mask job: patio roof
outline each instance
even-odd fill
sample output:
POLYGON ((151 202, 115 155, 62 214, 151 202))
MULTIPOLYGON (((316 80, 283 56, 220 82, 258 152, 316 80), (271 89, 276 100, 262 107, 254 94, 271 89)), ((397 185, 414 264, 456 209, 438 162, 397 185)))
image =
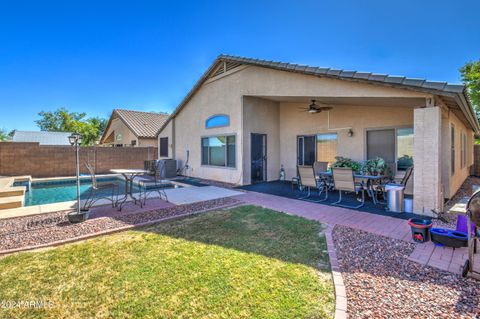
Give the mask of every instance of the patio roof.
POLYGON ((262 67, 289 72, 300 73, 320 77, 331 78, 393 87, 433 94, 446 98, 443 100, 448 107, 453 107, 458 105, 459 110, 463 113, 466 119, 474 131, 478 134, 480 133, 480 126, 476 117, 476 114, 471 104, 465 85, 459 84, 452 84, 447 82, 431 81, 425 79, 411 78, 403 76, 396 76, 392 75, 327 68, 257 59, 221 54, 215 60, 173 112, 168 119, 160 128, 157 133, 157 136, 169 122, 173 118, 177 115, 206 80, 222 73, 218 64, 225 62, 225 72, 235 67, 242 65, 249 65, 262 67))

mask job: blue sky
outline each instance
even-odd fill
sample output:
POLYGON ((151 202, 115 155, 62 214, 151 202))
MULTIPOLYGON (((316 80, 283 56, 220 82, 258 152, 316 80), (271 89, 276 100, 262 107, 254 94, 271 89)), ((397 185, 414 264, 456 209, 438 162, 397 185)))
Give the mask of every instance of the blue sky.
POLYGON ((320 66, 402 75, 454 82, 460 82, 458 70, 466 61, 480 59, 480 1, 405 0, 401 1, 211 1, 205 2, 191 1, 9 1, 0 1, 0 129, 37 129, 34 123, 40 110, 54 110, 63 106, 71 110, 85 112, 90 116, 108 117, 113 108, 128 108, 149 111, 172 111, 218 54, 222 53, 320 66))

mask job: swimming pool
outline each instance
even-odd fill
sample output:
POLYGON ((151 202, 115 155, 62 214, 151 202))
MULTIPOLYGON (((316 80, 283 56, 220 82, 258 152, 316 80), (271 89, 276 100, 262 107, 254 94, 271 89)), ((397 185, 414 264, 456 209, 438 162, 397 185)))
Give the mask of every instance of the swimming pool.
MULTIPOLYGON (((63 179, 65 180, 35 181, 32 182, 29 190, 25 194, 25 199, 24 206, 29 206, 71 201, 76 201, 76 192, 77 192, 75 179, 63 179)), ((125 181, 118 177, 106 177, 104 178, 97 178, 97 182, 112 182, 118 185, 119 189, 119 195, 122 196, 125 191, 125 181)), ((87 199, 92 184, 90 179, 81 179, 81 185, 80 189, 81 193, 81 199, 87 199)), ((95 195, 98 197, 111 196, 111 191, 99 192, 95 195)), ((139 187, 134 183, 134 192, 139 192, 139 187)), ((25 183, 21 182, 13 184, 16 186, 26 185, 25 183)), ((171 188, 177 187, 177 185, 172 184, 171 188)))

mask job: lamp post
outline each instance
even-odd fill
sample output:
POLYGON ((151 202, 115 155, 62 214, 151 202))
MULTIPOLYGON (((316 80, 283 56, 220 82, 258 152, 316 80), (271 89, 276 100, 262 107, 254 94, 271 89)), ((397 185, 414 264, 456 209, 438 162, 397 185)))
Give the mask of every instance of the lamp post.
POLYGON ((77 195, 77 214, 81 213, 80 192, 80 174, 79 153, 80 145, 82 141, 82 136, 78 133, 74 133, 68 137, 70 144, 75 147, 76 155, 76 173, 77 195))

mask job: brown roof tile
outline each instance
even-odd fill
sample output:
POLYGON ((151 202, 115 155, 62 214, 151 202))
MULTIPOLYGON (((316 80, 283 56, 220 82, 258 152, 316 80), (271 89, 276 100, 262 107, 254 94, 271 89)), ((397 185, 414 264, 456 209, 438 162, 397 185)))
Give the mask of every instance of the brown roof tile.
POLYGON ((168 114, 164 113, 149 112, 145 112, 129 110, 119 109, 115 109, 113 113, 117 115, 132 131, 137 137, 154 138, 156 137, 156 134, 168 118, 168 114))

